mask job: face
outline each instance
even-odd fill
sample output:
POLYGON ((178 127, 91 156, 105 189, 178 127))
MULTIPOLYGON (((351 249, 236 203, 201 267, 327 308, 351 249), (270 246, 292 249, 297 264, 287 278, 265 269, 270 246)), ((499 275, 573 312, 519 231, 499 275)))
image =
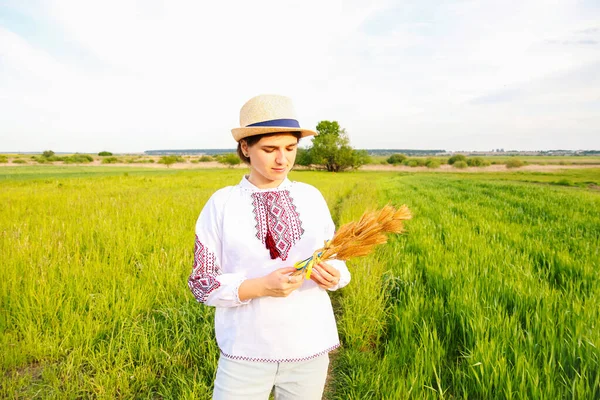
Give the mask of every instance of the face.
POLYGON ((285 133, 275 135, 262 138, 252 146, 248 147, 245 141, 241 142, 242 151, 250 157, 250 174, 248 178, 251 183, 260 188, 268 188, 277 187, 284 180, 294 164, 297 150, 298 140, 294 135, 285 133))

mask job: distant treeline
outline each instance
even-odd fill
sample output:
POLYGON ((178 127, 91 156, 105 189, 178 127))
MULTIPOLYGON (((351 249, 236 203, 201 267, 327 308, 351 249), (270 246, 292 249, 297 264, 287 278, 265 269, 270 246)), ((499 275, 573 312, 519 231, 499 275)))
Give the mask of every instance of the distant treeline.
MULTIPOLYGON (((482 155, 561 155, 584 156, 595 156, 600 155, 600 150, 552 150, 530 151, 508 150, 510 151, 482 152, 458 152, 460 153, 482 155)), ((431 156, 448 154, 447 150, 435 149, 422 150, 408 149, 366 149, 365 151, 371 156, 389 156, 395 154, 403 154, 409 156, 431 156)), ((235 153, 236 149, 176 149, 166 150, 148 150, 143 153, 147 155, 218 155, 222 154, 235 153)))
POLYGON ((214 155, 231 153, 235 153, 237 149, 185 149, 179 150, 175 149, 173 150, 150 150, 144 151, 144 154, 149 155, 214 155))
POLYGON ((436 155, 442 153, 446 153, 446 150, 439 150, 435 149, 431 150, 426 150, 404 149, 366 149, 367 153, 372 156, 388 156, 394 154, 404 154, 410 156, 423 156, 436 155))

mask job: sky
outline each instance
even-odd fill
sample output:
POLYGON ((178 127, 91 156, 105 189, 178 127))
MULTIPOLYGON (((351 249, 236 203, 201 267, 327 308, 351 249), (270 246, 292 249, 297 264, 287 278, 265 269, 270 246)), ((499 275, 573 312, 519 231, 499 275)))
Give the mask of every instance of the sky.
POLYGON ((320 120, 336 120, 346 131, 353 147, 361 149, 392 149, 495 150, 600 149, 600 1, 535 0, 377 1, 300 0, 207 1, 105 0, 0 0, 0 152, 98 152, 133 153, 156 149, 190 149, 235 148, 231 129, 239 126, 239 110, 247 100, 259 94, 283 94, 293 99, 300 126, 314 130, 320 120))

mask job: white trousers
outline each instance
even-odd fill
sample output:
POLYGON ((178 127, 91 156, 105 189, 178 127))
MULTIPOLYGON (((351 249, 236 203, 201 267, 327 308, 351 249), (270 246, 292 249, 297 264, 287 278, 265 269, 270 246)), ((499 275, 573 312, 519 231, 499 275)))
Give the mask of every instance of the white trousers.
POLYGON ((256 362, 230 359, 221 355, 218 364, 213 394, 213 400, 267 400, 273 388, 275 400, 317 400, 322 398, 329 364, 329 357, 327 353, 306 361, 287 363, 276 363, 256 362))

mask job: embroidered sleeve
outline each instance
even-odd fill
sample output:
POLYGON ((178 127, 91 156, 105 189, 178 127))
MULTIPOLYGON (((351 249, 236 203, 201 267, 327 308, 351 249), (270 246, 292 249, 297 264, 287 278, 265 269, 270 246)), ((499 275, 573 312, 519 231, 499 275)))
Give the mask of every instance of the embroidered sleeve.
POLYGON ((197 234, 196 236, 194 254, 193 269, 188 281, 189 286, 194 296, 199 302, 206 303, 209 294, 220 287, 220 283, 216 277, 222 273, 219 265, 215 262, 216 260, 214 253, 209 251, 201 242, 197 234))
POLYGON ((188 280, 188 285, 195 298, 200 302, 210 306, 231 307, 246 304, 250 301, 241 302, 239 298, 238 291, 240 285, 247 278, 241 273, 228 273, 227 268, 221 264, 222 256, 222 207, 218 207, 218 201, 213 194, 201 212, 196 225, 196 234, 194 250, 194 256, 192 272, 188 280))

